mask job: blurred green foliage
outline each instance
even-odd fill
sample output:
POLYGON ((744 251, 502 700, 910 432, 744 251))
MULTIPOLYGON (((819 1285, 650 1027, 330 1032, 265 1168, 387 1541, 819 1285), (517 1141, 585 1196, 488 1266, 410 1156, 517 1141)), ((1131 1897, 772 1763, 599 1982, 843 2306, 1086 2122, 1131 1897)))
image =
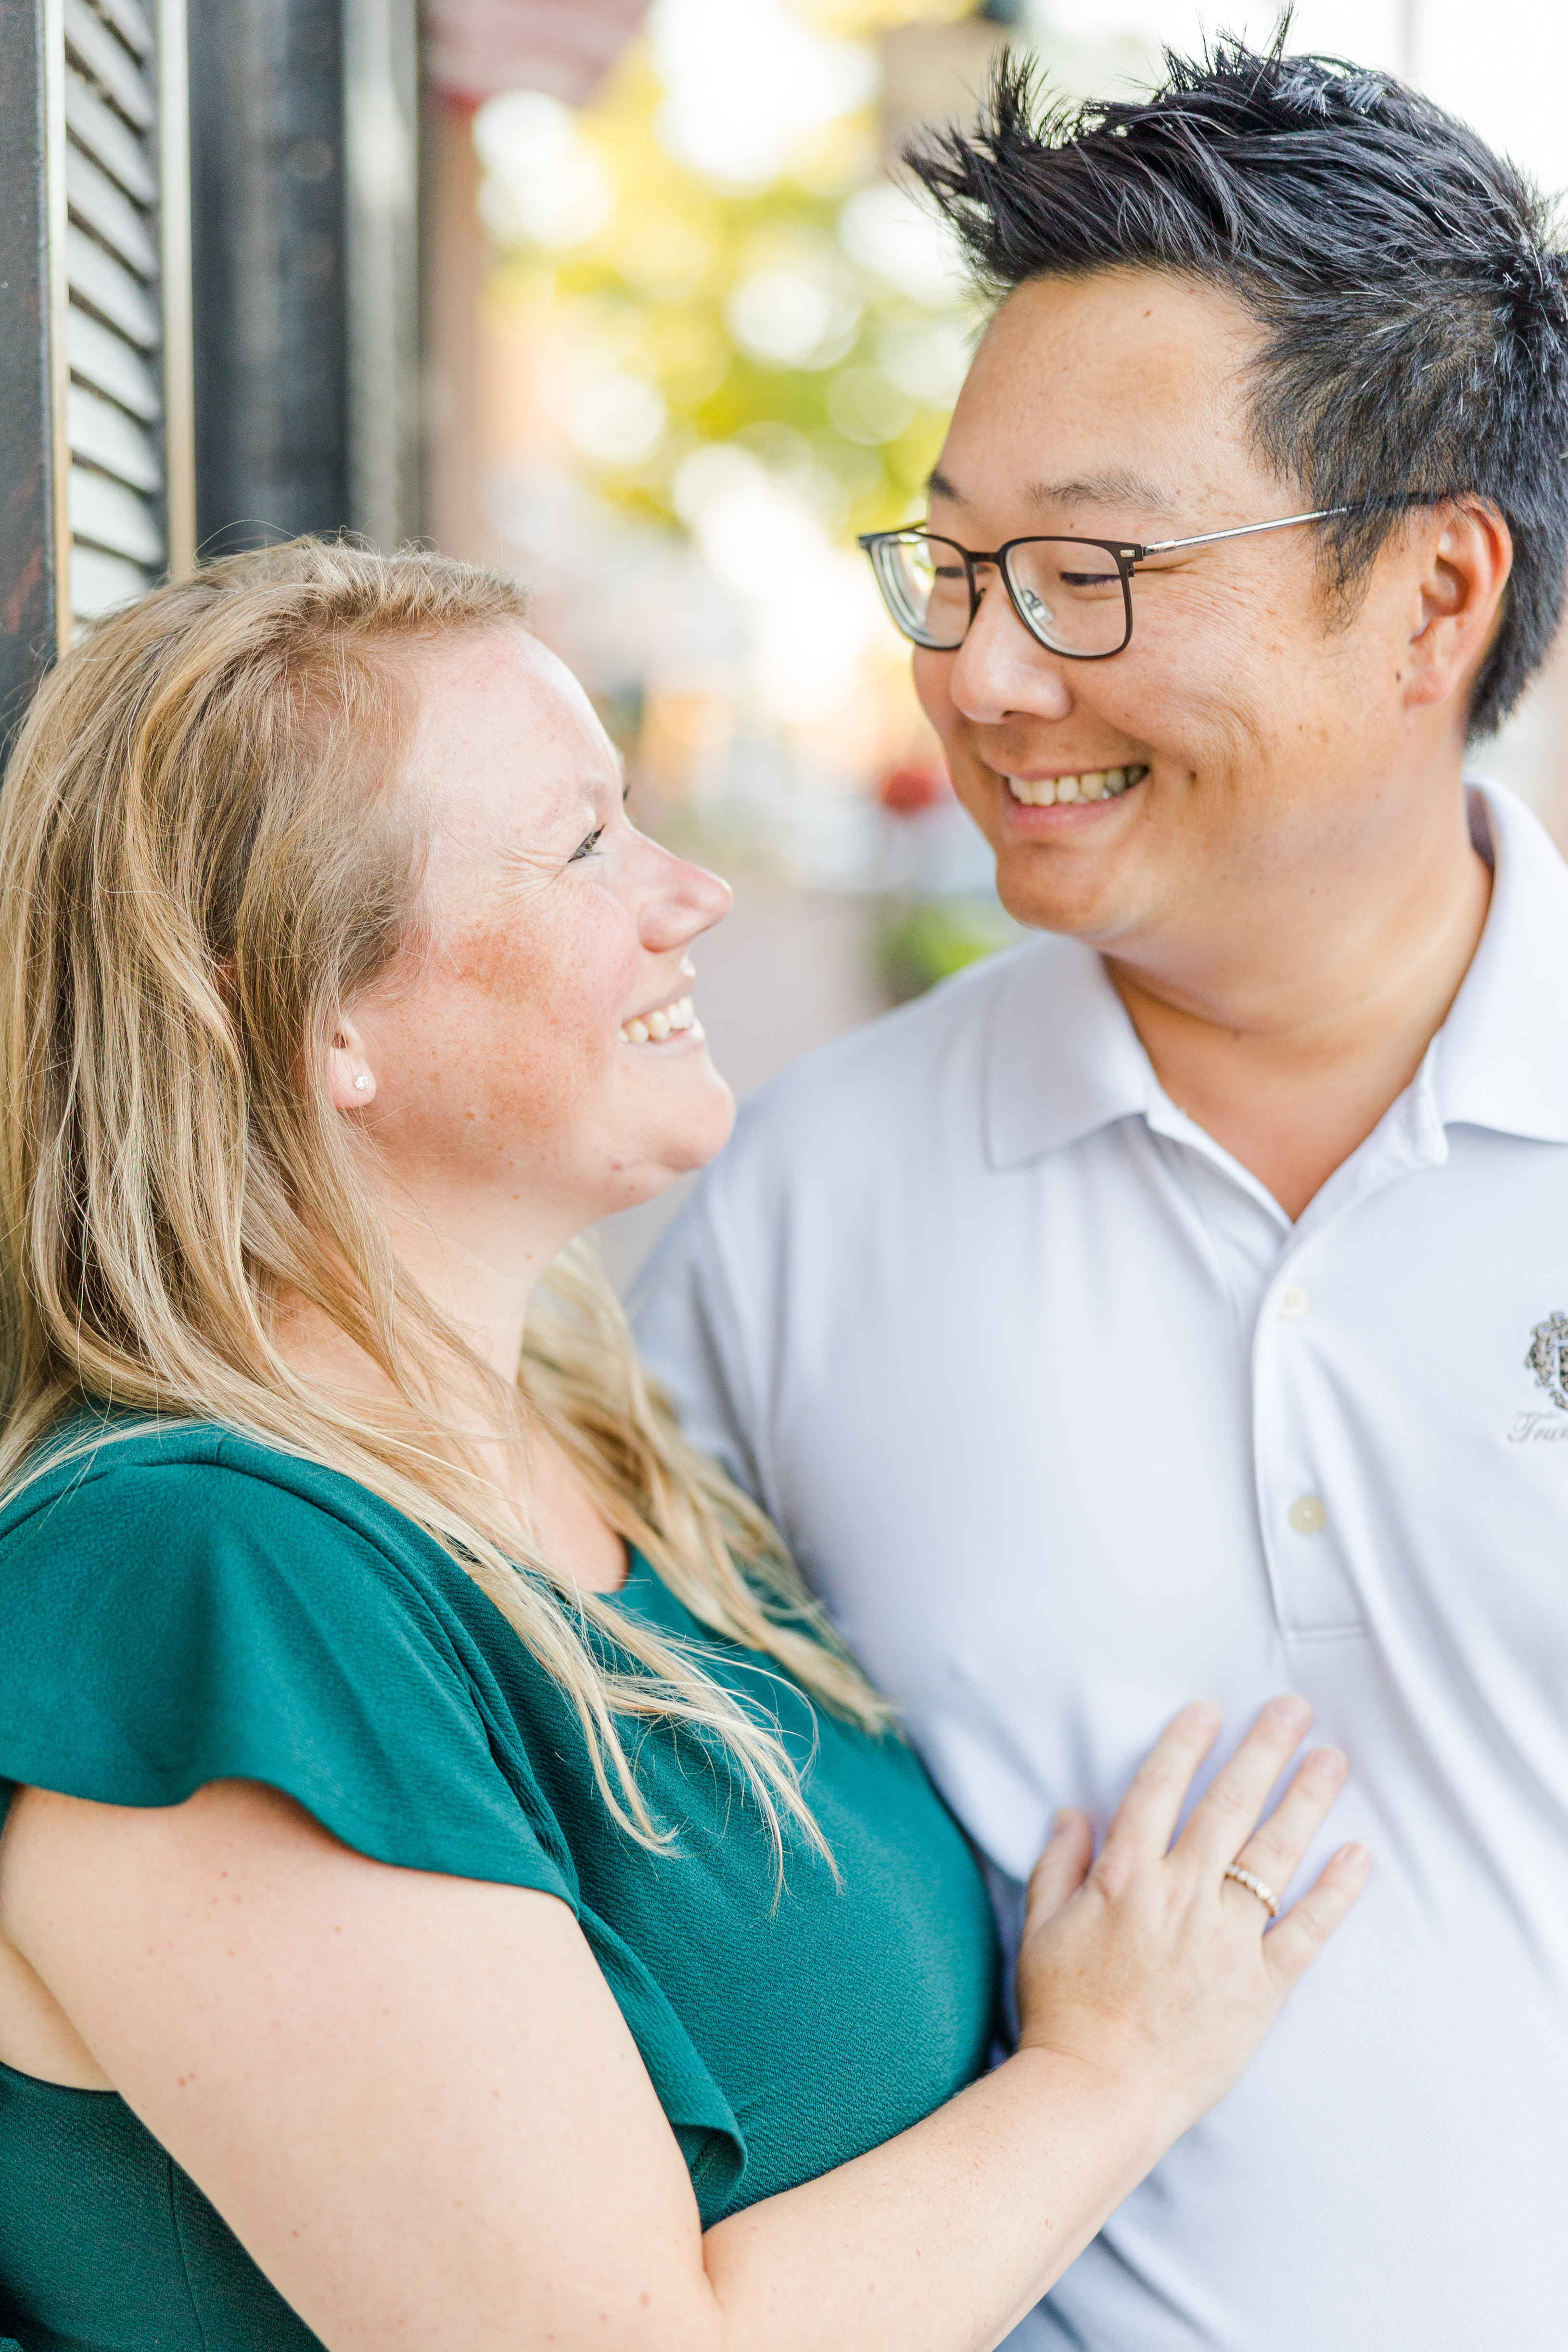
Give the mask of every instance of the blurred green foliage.
POLYGON ((993 898, 947 897, 924 900, 889 899, 883 904, 875 929, 874 948, 877 974, 893 1003, 907 1002, 970 964, 1014 942, 1022 934, 993 898))
POLYGON ((579 117, 580 131, 614 193, 603 224, 568 249, 549 253, 520 239, 500 262, 490 291, 500 304, 551 302, 567 333, 596 364, 653 389, 666 417, 654 446, 629 457, 586 448, 583 469, 602 495, 631 511, 673 520, 680 464, 700 445, 737 441, 793 488, 839 537, 904 521, 918 509, 925 478, 939 448, 974 319, 959 287, 933 282, 917 296, 851 249, 843 233, 846 203, 878 180, 876 122, 870 111, 841 118, 810 140, 779 179, 758 190, 727 190, 665 151, 656 131, 664 92, 649 48, 631 51, 601 99, 579 117), (788 345, 792 302, 799 343, 809 336, 814 301, 823 329, 809 356, 769 356, 758 342, 788 345), (748 303, 759 331, 744 332, 748 303))

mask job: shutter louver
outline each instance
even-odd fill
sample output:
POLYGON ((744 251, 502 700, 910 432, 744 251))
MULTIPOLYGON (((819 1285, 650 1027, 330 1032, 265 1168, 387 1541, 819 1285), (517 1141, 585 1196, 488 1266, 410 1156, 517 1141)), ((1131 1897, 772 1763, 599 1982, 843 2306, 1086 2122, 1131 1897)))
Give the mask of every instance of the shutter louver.
MULTIPOLYGON (((172 251, 160 198, 168 175, 161 166, 160 142, 174 128, 162 120, 171 98, 183 104, 183 76, 160 75, 160 35, 167 42, 174 17, 166 5, 157 26, 138 0, 64 0, 65 279, 68 295, 65 343, 70 379, 65 411, 69 462, 67 504, 70 543, 69 609, 74 621, 85 620, 152 585, 170 557, 169 349, 175 309, 183 319, 183 300, 166 301, 164 277, 172 251)), ((178 547, 177 559, 190 562, 190 548, 178 547)), ((183 171, 184 141, 176 147, 183 171)))

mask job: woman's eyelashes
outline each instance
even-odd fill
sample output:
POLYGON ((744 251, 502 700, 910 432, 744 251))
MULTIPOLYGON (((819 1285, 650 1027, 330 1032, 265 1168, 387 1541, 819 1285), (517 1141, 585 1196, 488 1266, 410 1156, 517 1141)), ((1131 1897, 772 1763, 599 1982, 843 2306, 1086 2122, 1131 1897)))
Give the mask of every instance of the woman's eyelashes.
POLYGON ((588 835, 575 849, 568 862, 576 862, 594 853, 602 838, 606 827, 601 826, 588 835))

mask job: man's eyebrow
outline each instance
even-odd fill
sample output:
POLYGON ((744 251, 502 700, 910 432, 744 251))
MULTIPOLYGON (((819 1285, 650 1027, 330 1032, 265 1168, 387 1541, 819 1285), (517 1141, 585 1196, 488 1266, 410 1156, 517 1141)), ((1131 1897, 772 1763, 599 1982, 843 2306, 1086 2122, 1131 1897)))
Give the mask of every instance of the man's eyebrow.
MULTIPOLYGON (((1026 484, 1024 496, 1030 504, 1042 510, 1063 509, 1071 511, 1085 506, 1132 509, 1142 513, 1168 516, 1176 509, 1169 492, 1127 468, 1112 466, 1080 478, 1056 482, 1039 480, 1026 484)), ((969 503, 957 487, 938 468, 932 469, 925 485, 928 494, 962 507, 969 503)))
POLYGON ((1082 506, 1129 508, 1146 513, 1169 514, 1175 509, 1168 491, 1124 467, 1111 467, 1081 478, 1058 482, 1036 481, 1026 485, 1025 495, 1030 503, 1040 508, 1073 510, 1082 506))

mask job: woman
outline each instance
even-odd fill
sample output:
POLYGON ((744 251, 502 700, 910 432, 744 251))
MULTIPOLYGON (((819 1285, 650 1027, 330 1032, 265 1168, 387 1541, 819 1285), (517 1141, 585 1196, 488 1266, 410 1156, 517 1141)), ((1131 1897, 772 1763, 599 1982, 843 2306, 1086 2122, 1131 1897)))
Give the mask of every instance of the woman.
POLYGON ((1019 1974, 1019 2049, 988 2075, 996 1952, 977 1868, 882 1706, 820 1622, 757 1511, 691 1451, 640 1380, 616 1307, 569 1245, 581 1228, 711 1157, 732 1110, 691 1010, 689 943, 725 911, 725 887, 632 831, 613 754, 578 687, 528 634, 515 587, 451 562, 303 543, 213 565, 104 624, 57 667, 31 709, 0 803, 0 1151, 7 1390, 0 1467, 0 2328, 35 2347, 580 2347, 953 2352, 998 2341, 1166 2146, 1230 2081, 1361 1883, 1365 1857, 1347 1848, 1280 1927, 1228 1864, 1283 1888, 1343 1775, 1333 1750, 1308 1758, 1261 1833, 1253 1825, 1308 1717, 1277 1701, 1169 1844, 1215 1714, 1189 1707, 1159 1742, 1092 1867, 1087 1822, 1065 1816, 1037 1870, 1019 1974))

